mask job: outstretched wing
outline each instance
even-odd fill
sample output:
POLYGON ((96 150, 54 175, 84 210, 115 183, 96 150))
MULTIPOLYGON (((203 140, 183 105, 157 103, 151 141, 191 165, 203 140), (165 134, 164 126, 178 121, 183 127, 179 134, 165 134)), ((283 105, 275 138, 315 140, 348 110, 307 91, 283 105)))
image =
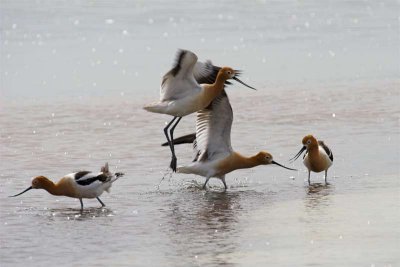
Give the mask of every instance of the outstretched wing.
POLYGON ((197 61, 197 56, 193 52, 186 50, 178 50, 175 62, 171 70, 169 71, 163 76, 160 91, 160 101, 169 101, 179 99, 184 97, 189 94, 193 93, 193 90, 200 90, 200 85, 196 81, 193 75, 193 69, 197 61))
MULTIPOLYGON (((213 84, 215 81, 217 77, 218 73, 221 68, 221 67, 213 65, 211 61, 207 60, 206 62, 200 62, 198 61, 195 65, 193 70, 193 74, 196 80, 199 84, 213 84)), ((232 84, 228 81, 226 81, 225 84, 232 84)), ((236 71, 238 76, 240 71, 236 71)))
POLYGON ((318 143, 324 150, 332 162, 333 162, 333 154, 329 147, 322 141, 320 141, 322 140, 318 141, 318 143))
POLYGON ((214 99, 210 105, 205 109, 197 112, 196 131, 196 142, 195 146, 196 154, 195 161, 212 160, 219 157, 222 154, 229 154, 232 152, 231 141, 231 128, 233 120, 233 112, 227 95, 225 89, 218 97, 214 99))

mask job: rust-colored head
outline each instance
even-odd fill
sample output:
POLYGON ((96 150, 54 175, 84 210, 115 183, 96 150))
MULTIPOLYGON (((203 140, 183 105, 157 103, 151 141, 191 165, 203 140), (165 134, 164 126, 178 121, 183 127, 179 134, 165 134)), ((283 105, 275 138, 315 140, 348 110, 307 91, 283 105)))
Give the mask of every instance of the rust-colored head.
POLYGON ((318 142, 316 138, 312 135, 309 135, 305 136, 302 140, 302 144, 308 149, 314 146, 318 146, 318 142))
POLYGON ((15 197, 20 195, 32 189, 36 189, 49 188, 49 186, 52 182, 47 178, 43 176, 39 176, 32 179, 32 185, 20 193, 12 196, 10 197, 15 197))
POLYGON ((33 179, 32 180, 32 188, 35 189, 41 189, 46 187, 47 185, 48 184, 52 182, 47 178, 43 176, 38 176, 33 179))
POLYGON ((289 160, 293 162, 299 158, 302 153, 307 150, 308 151, 311 149, 318 148, 318 142, 316 138, 312 135, 306 135, 302 140, 303 147, 300 150, 294 157, 289 160))
POLYGON ((269 153, 264 151, 260 151, 255 157, 255 158, 259 164, 260 165, 265 165, 274 164, 286 169, 292 170, 296 170, 297 169, 292 169, 282 165, 273 160, 273 156, 269 153))
POLYGON ((240 73, 240 71, 232 69, 233 68, 227 67, 222 67, 219 71, 217 76, 217 80, 219 80, 222 82, 224 82, 229 79, 232 79, 244 85, 245 86, 254 90, 256 90, 255 88, 248 85, 239 79, 238 77, 240 73))
POLYGON ((273 160, 273 156, 269 153, 264 151, 260 151, 255 157, 257 161, 260 165, 266 165, 271 164, 273 160))
POLYGON ((220 76, 225 80, 232 79, 236 74, 235 70, 231 69, 233 68, 228 67, 224 67, 220 69, 218 73, 218 76, 220 76))

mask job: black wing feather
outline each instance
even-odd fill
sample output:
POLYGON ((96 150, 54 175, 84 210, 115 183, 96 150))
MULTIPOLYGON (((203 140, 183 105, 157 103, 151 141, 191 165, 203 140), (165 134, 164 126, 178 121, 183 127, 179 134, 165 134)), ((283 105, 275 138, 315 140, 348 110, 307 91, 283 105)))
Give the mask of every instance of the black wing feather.
POLYGON ((75 181, 80 185, 85 186, 85 185, 89 185, 96 181, 100 181, 104 183, 104 182, 108 181, 109 177, 108 175, 104 174, 100 174, 100 175, 90 178, 82 180, 79 180, 75 181))
POLYGON ((75 175, 75 180, 78 180, 84 176, 90 173, 90 171, 79 171, 81 172, 77 172, 75 175))
POLYGON ((326 153, 329 157, 332 162, 333 162, 333 154, 329 147, 326 145, 325 144, 323 141, 318 141, 319 145, 324 149, 326 153))

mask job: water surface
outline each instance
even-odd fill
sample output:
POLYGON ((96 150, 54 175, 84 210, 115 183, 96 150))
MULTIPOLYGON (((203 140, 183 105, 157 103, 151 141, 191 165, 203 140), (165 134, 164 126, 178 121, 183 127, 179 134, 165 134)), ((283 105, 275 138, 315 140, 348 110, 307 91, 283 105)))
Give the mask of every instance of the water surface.
MULTIPOLYGON (((187 2, 137 1, 122 2, 62 1, 1 1, 1 76, 0 149, 1 155, 0 266, 42 266, 47 264, 66 266, 394 266, 400 265, 399 167, 400 159, 398 58, 399 54, 398 3, 394 1, 284 1, 280 2, 260 1, 187 2), (161 76, 170 66, 178 47, 192 49, 203 59, 212 58, 215 63, 245 69, 244 80, 259 88, 254 92, 236 84, 227 89, 235 115, 232 130, 232 146, 243 155, 252 155, 261 150, 268 150, 277 161, 300 169, 295 173, 275 166, 263 166, 248 170, 241 170, 227 175, 228 192, 223 193, 220 181, 211 179, 208 191, 200 190, 204 178, 170 173, 167 168, 171 152, 160 145, 165 140, 161 129, 171 117, 144 112, 141 106, 156 99, 161 76), (28 187, 32 176, 44 175, 56 181, 67 173, 83 169, 96 171, 107 161, 113 170, 126 173, 102 199, 108 207, 101 209, 97 200, 84 200, 85 212, 79 213, 79 200, 52 196, 41 190, 33 190, 17 198, 7 197, 28 187), (323 174, 313 174, 311 188, 306 183, 307 174, 301 162, 289 165, 288 161, 301 147, 301 138, 311 132, 332 147, 335 159, 328 178, 330 185, 323 185, 323 174)), ((183 119, 176 132, 176 136, 194 131, 194 115, 183 119)), ((191 162, 191 145, 177 147, 178 164, 191 162)))

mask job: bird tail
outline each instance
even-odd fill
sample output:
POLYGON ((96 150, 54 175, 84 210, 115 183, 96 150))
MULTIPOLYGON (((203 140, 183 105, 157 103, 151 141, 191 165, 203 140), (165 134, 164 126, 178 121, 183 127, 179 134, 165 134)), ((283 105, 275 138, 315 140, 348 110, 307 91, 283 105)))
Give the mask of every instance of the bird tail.
POLYGON ((165 113, 167 106, 168 105, 161 102, 154 102, 156 103, 152 103, 145 106, 142 108, 145 109, 147 111, 155 113, 165 113))
POLYGON ((101 167, 101 172, 106 173, 104 174, 109 174, 110 173, 109 170, 109 166, 107 161, 104 166, 101 167))
POLYGON ((118 172, 114 174, 112 174, 109 170, 109 166, 107 161, 104 166, 101 167, 101 172, 102 172, 108 176, 110 180, 109 179, 110 183, 111 183, 115 182, 118 178, 124 176, 124 173, 120 172, 118 172))
MULTIPOLYGON (((176 138, 174 140, 174 145, 190 143, 193 143, 196 139, 196 135, 197 134, 194 133, 190 134, 176 138)), ((168 146, 168 142, 166 142, 161 145, 163 146, 168 146)))
POLYGON ((125 174, 121 172, 118 172, 114 174, 115 179, 114 177, 111 181, 111 183, 112 183, 119 179, 121 177, 125 175, 125 174))

